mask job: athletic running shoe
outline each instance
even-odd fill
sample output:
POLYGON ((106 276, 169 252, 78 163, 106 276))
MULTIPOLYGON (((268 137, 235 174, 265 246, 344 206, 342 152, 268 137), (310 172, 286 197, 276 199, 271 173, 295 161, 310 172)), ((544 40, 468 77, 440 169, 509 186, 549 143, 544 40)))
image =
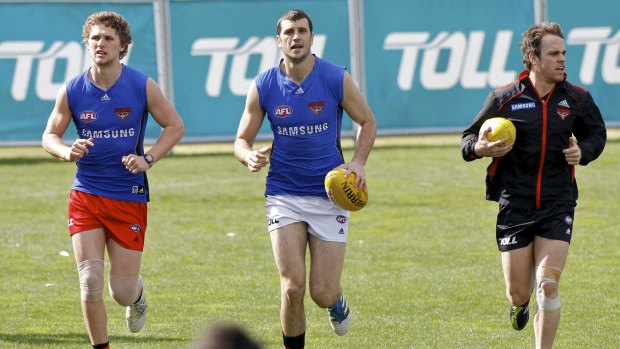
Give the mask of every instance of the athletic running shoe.
POLYGON ((327 309, 330 317, 330 322, 333 329, 337 335, 342 336, 348 332, 351 325, 351 316, 350 311, 343 293, 341 296, 337 303, 333 306, 327 309))
POLYGON ((135 333, 139 332, 143 328, 145 323, 147 310, 147 306, 145 296, 144 286, 141 275, 138 282, 142 285, 142 289, 140 299, 133 304, 126 307, 126 323, 128 328, 130 332, 135 333))
POLYGON ((509 313, 512 326, 515 330, 520 331, 525 327, 528 322, 529 318, 529 312, 528 308, 529 302, 521 306, 517 306, 511 305, 510 309, 510 313, 509 313))

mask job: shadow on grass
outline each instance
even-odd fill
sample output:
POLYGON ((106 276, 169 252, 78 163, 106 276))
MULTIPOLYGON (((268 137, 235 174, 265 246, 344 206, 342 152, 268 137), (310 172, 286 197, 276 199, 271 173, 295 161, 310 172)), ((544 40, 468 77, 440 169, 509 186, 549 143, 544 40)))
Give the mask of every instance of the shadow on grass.
POLYGON ((26 166, 43 163, 47 163, 56 162, 61 163, 60 161, 51 157, 47 158, 43 157, 26 157, 22 158, 0 158, 0 166, 7 165, 11 166, 15 166, 26 165, 26 166))
MULTIPOLYGON (((0 156, 0 166, 27 166, 39 164, 44 163, 57 163, 62 164, 63 162, 50 156, 41 155, 43 156, 32 157, 28 156, 22 157, 4 157, 0 156)), ((198 153, 176 154, 170 154, 165 157, 167 158, 187 158, 210 157, 228 157, 234 159, 232 153, 198 153)), ((71 164, 75 167, 75 161, 71 164)))
MULTIPOLYGON (((65 345, 80 345, 84 347, 89 346, 89 336, 85 333, 52 333, 48 334, 32 333, 0 333, 0 343, 7 343, 36 346, 43 345, 57 345, 61 348, 65 345)), ((148 337, 144 336, 128 335, 114 335, 109 337, 110 343, 114 343, 117 346, 121 346, 124 344, 136 344, 141 343, 145 344, 166 343, 176 344, 182 342, 186 342, 187 338, 179 338, 167 336, 148 335, 148 337)))

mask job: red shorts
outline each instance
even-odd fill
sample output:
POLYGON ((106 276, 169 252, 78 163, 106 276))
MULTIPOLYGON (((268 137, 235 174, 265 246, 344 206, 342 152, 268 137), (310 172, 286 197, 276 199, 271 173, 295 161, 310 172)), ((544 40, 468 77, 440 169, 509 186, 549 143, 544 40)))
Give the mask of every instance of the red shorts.
POLYGON ((144 247, 144 241, 147 224, 147 203, 133 202, 111 199, 74 190, 71 190, 68 211, 68 223, 69 231, 71 236, 77 233, 99 228, 103 228, 105 232, 106 238, 111 238, 125 248, 138 251, 142 251, 144 247))

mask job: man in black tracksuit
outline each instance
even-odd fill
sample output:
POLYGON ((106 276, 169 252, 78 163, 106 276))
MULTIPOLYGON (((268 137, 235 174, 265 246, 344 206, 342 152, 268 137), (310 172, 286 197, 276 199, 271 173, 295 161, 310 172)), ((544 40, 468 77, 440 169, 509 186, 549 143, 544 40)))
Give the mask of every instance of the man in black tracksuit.
POLYGON ((574 209, 578 195, 574 165, 587 165, 602 153, 606 140, 606 128, 599 110, 588 91, 566 81, 564 39, 561 27, 553 22, 531 26, 523 35, 521 47, 526 68, 514 83, 497 89, 490 94, 470 127, 464 131, 461 143, 462 156, 467 162, 487 156, 493 159, 486 172, 487 199, 499 202, 496 231, 498 248, 502 253, 502 261, 507 296, 511 302, 510 317, 513 328, 523 330, 529 318, 528 306, 532 290, 536 290, 538 310, 535 316, 534 327, 537 349, 551 349, 560 322, 560 308, 558 283, 565 264, 573 228, 574 209), (511 120, 516 129, 516 141, 512 146, 503 140, 491 142, 486 138, 491 129, 481 129, 483 122, 492 117, 503 117, 511 120))

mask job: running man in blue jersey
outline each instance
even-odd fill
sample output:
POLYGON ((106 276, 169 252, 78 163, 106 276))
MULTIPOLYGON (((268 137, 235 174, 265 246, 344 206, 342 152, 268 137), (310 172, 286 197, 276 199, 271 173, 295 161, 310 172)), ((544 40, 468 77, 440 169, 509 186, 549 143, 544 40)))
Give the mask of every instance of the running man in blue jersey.
POLYGON ((149 190, 146 172, 178 143, 184 134, 184 125, 176 110, 151 78, 121 63, 132 41, 129 25, 121 15, 111 12, 101 12, 90 15, 84 24, 82 36, 92 61, 90 69, 71 80, 59 93, 42 138, 42 145, 47 152, 64 162, 77 162, 77 171, 70 193, 68 223, 78 270, 83 317, 94 349, 109 348, 106 311, 102 296, 104 288, 104 255, 107 248, 110 265, 108 283, 111 296, 119 304, 126 307, 126 322, 130 332, 139 332, 145 323, 147 309, 144 288, 140 272, 141 259, 147 225, 147 203, 149 199, 149 190), (156 143, 145 154, 143 146, 145 128, 149 113, 163 129, 156 143), (69 147, 63 143, 62 138, 72 120, 78 132, 77 138, 69 147))
POLYGON ((305 323, 304 298, 306 286, 305 254, 308 246, 311 255, 309 281, 310 295, 317 305, 328 310, 333 329, 339 335, 344 335, 350 328, 351 314, 340 285, 348 228, 349 213, 330 202, 324 190, 324 176, 334 167, 341 167, 356 174, 356 187, 366 187, 364 167, 375 140, 376 122, 373 113, 346 70, 310 54, 314 36, 311 19, 301 10, 292 10, 283 14, 278 21, 276 40, 284 56, 279 65, 259 75, 250 86, 234 146, 235 157, 253 173, 270 164, 266 182, 266 213, 276 265, 280 275, 281 293, 280 316, 285 349, 299 349, 305 346, 305 323), (351 161, 345 164, 340 143, 343 108, 359 127, 355 151, 351 161), (274 136, 272 146, 253 150, 253 145, 266 114, 274 136))

